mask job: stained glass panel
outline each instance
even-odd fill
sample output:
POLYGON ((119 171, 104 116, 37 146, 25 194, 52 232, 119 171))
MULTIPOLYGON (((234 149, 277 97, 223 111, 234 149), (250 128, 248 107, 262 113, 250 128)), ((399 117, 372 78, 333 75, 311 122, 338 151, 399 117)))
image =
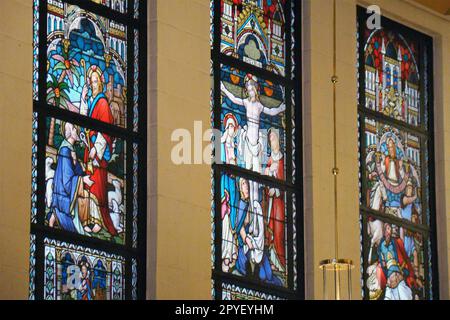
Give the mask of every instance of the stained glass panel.
POLYGON ((284 87, 259 78, 251 74, 247 74, 232 67, 222 66, 221 75, 222 110, 221 115, 222 132, 221 145, 221 161, 227 164, 234 165, 285 181, 285 161, 286 139, 285 131, 286 125, 284 87))
MULTIPOLYGON (((121 13, 126 13, 127 11, 127 0, 87 0, 99 4, 101 4, 110 8, 121 13)), ((135 1, 138 2, 138 0, 135 1)))
POLYGON ((285 0, 221 0, 221 53, 234 57, 252 65, 268 70, 283 76, 285 75, 286 59, 286 36, 285 31, 286 13, 285 0))
POLYGON ((284 300, 276 296, 260 292, 260 291, 248 289, 240 286, 223 283, 222 286, 222 300, 237 300, 235 301, 244 300, 253 300, 257 301, 266 300, 284 300))
POLYGON ((29 300, 35 300, 35 291, 36 285, 35 281, 36 271, 36 237, 33 233, 30 236, 30 251, 29 272, 29 300))
POLYGON ((371 216, 369 216, 367 226, 368 240, 364 258, 367 262, 367 268, 365 271, 367 279, 365 285, 371 300, 422 300, 426 298, 425 287, 425 277, 428 261, 425 260, 424 248, 425 244, 422 234, 396 224, 389 223, 371 216))
POLYGON ((88 12, 74 5, 70 5, 57 0, 53 0, 48 2, 48 33, 47 40, 48 46, 47 53, 48 57, 47 68, 47 103, 106 123, 126 127, 127 91, 127 27, 111 20, 88 12))
POLYGON ((383 114, 392 118, 406 122, 412 125, 417 126, 422 123, 420 102, 421 96, 420 79, 420 75, 418 63, 418 42, 406 40, 402 35, 385 29, 372 31, 372 30, 365 31, 365 83, 365 107, 383 114))
POLYGON ((74 232, 87 237, 93 237, 121 244, 125 243, 125 195, 126 189, 125 166, 125 155, 126 145, 125 141, 91 129, 81 127, 53 118, 47 118, 46 172, 46 199, 46 222, 49 226, 67 231, 74 232))
POLYGON ((136 259, 132 259, 132 279, 131 283, 132 287, 132 298, 133 300, 137 300, 137 286, 138 276, 137 265, 137 261, 136 259))
POLYGON ((46 300, 123 300, 125 291, 124 272, 125 274, 125 261, 123 257, 110 254, 97 250, 87 248, 49 239, 45 239, 45 262, 44 275, 45 279, 44 288, 46 300))
POLYGON ((222 247, 222 272, 253 279, 257 279, 261 282, 279 286, 287 287, 287 256, 286 223, 287 219, 286 206, 286 193, 280 189, 227 173, 222 173, 221 179, 222 247))
POLYGON ((39 77, 39 17, 39 0, 34 0, 33 3, 33 100, 38 100, 39 89, 38 85, 39 77))
POLYGON ((139 165, 138 148, 138 144, 133 144, 133 213, 132 215, 133 219, 132 226, 133 231, 132 234, 132 238, 133 248, 137 248, 138 244, 138 215, 139 211, 138 200, 138 181, 139 165))
POLYGON ((133 63, 134 67, 134 85, 133 108, 133 128, 135 132, 137 132, 139 128, 139 92, 139 32, 138 30, 134 30, 134 59, 133 63))
POLYGON ((137 19, 139 18, 140 4, 140 0, 135 0, 134 3, 134 18, 137 19))
POLYGON ((422 204, 422 196, 421 165, 420 153, 421 147, 419 137, 378 121, 366 117, 365 124, 366 158, 365 162, 366 168, 366 184, 363 189, 366 194, 367 201, 366 206, 371 209, 418 224, 423 223, 422 204))
POLYGON ((32 126, 32 165, 31 196, 31 223, 37 223, 37 175, 38 169, 37 165, 38 151, 38 117, 37 113, 33 113, 32 126))

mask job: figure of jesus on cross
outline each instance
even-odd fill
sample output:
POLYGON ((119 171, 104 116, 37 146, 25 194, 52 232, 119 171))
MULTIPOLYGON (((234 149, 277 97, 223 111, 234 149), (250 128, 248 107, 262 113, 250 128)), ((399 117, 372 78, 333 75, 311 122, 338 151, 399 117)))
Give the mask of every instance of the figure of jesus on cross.
MULTIPOLYGON (((237 105, 245 107, 247 120, 247 125, 242 128, 241 139, 243 138, 244 150, 241 150, 244 157, 245 164, 245 168, 261 174, 262 170, 261 161, 263 143, 262 145, 260 130, 260 118, 262 113, 272 116, 276 116, 284 112, 286 109, 285 102, 275 108, 270 108, 266 107, 261 103, 259 95, 259 85, 257 77, 251 74, 247 74, 244 80, 246 98, 237 97, 226 88, 222 81, 221 88, 223 94, 230 99, 231 102, 237 105)), ((257 182, 250 182, 250 204, 254 204, 254 201, 259 201, 259 188, 257 182)))

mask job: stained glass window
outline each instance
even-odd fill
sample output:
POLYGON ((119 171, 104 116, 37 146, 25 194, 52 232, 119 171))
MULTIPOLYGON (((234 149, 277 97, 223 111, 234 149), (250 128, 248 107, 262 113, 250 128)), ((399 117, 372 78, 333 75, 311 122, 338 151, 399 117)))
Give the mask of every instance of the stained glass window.
POLYGON ((296 130, 301 108, 300 102, 299 67, 300 2, 284 0, 220 0, 211 2, 211 37, 213 90, 211 96, 211 113, 212 127, 218 131, 214 136, 214 161, 212 173, 212 202, 211 221, 212 227, 213 297, 217 299, 235 300, 250 299, 286 299, 303 297, 303 278, 300 274, 302 259, 297 255, 303 251, 298 249, 302 230, 302 212, 297 212, 300 186, 300 130, 296 130))
POLYGON ((435 243, 435 217, 433 193, 433 172, 432 157, 433 153, 432 116, 432 53, 433 43, 430 37, 383 17, 380 29, 368 29, 366 22, 367 15, 364 9, 359 8, 358 54, 359 58, 359 83, 360 181, 361 191, 360 195, 362 246, 362 268, 363 294, 366 299, 377 300, 419 300, 436 298, 436 281, 433 277, 436 266, 435 243))
POLYGON ((35 0, 34 5, 33 139, 32 160, 32 198, 30 252, 30 299, 63 300, 115 300, 145 298, 145 226, 146 222, 145 175, 139 175, 137 171, 145 169, 146 147, 146 134, 145 130, 146 108, 144 90, 139 90, 147 81, 138 71, 139 66, 145 66, 145 46, 139 46, 146 38, 146 0, 93 0, 89 1, 35 0), (138 16, 139 7, 143 10, 138 16))

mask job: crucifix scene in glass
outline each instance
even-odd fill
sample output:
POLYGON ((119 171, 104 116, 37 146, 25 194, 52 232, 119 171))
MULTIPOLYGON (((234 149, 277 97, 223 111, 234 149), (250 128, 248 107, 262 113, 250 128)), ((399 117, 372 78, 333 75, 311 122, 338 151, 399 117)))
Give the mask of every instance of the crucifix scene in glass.
POLYGON ((286 110, 284 88, 271 82, 260 79, 250 73, 246 73, 227 66, 222 66, 221 73, 222 112, 221 117, 222 123, 221 154, 223 163, 239 166, 257 173, 270 176, 280 180, 285 180, 285 173, 284 164, 286 139, 285 134, 286 123, 285 110, 286 110))

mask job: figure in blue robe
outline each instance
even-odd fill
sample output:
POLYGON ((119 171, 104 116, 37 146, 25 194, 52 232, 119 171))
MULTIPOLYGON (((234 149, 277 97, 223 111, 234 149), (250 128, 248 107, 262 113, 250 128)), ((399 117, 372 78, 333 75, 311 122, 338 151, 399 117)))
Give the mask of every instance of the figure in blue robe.
POLYGON ((77 206, 78 191, 83 182, 84 173, 80 164, 72 158, 72 153, 75 147, 66 140, 64 140, 61 145, 58 154, 57 166, 54 177, 52 203, 51 208, 56 216, 60 227, 64 230, 84 234, 84 230, 78 216, 78 204, 77 206))
MULTIPOLYGON (((249 202, 241 199, 239 202, 237 217, 236 233, 238 237, 238 258, 236 264, 236 269, 241 275, 246 276, 247 274, 247 265, 250 258, 250 249, 246 253, 245 244, 245 239, 243 239, 240 231, 243 227, 247 235, 249 232, 249 224, 245 225, 245 220, 248 213, 249 207, 249 202)), ((281 280, 273 274, 269 259, 265 247, 263 256, 261 262, 258 266, 259 266, 258 277, 263 282, 279 286, 282 286, 283 284, 281 280)))
MULTIPOLYGON (((225 191, 227 191, 229 196, 230 214, 230 221, 232 230, 236 231, 236 197, 237 191, 236 182, 236 178, 230 174, 224 173, 221 178, 221 199, 225 199, 225 191)), ((223 143, 221 145, 221 159, 222 163, 226 163, 225 154, 225 147, 223 143)))
POLYGON ((67 285, 68 277, 70 276, 68 273, 68 268, 74 264, 74 262, 70 254, 70 253, 67 252, 64 256, 62 260, 61 267, 62 267, 61 280, 62 285, 65 286, 67 285))
POLYGON ((106 278, 107 272, 105 267, 102 261, 98 260, 96 265, 94 269, 93 276, 92 288, 95 290, 95 300, 105 300, 106 298, 106 278))
POLYGON ((247 234, 249 230, 248 224, 244 226, 245 220, 248 213, 249 205, 248 201, 242 200, 242 198, 239 202, 238 211, 237 215, 236 232, 238 240, 238 258, 236 264, 236 268, 238 272, 244 276, 247 274, 247 264, 248 258, 247 254, 244 249, 245 241, 242 237, 240 231, 243 227, 247 234))

